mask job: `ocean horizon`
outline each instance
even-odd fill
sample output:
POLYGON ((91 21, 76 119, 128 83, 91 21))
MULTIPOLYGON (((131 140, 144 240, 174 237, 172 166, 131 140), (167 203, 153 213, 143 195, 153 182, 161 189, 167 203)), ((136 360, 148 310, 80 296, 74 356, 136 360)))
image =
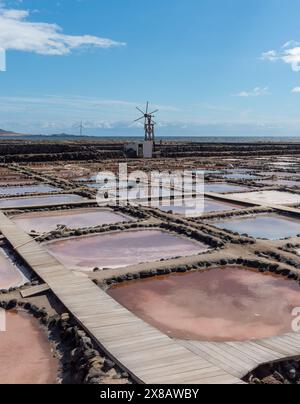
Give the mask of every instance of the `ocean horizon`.
MULTIPOLYGON (((157 136, 156 141, 157 143, 161 141, 200 143, 266 143, 270 142, 274 143, 278 142, 283 143, 296 143, 300 142, 300 136, 157 136)), ((45 134, 43 135, 29 135, 7 136, 1 136, 0 140, 20 140, 41 141, 45 140, 58 141, 74 140, 81 141, 87 140, 92 141, 124 141, 131 142, 143 141, 143 136, 127 136, 123 135, 119 136, 115 135, 95 135, 91 136, 87 135, 79 136, 81 135, 55 134, 51 135, 45 134)))

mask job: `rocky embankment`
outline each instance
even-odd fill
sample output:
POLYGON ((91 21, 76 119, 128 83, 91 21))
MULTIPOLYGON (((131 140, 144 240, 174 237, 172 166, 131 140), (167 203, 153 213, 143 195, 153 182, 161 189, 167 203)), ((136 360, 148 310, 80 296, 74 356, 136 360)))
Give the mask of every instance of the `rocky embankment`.
POLYGON ((300 384, 300 360, 292 360, 274 363, 262 366, 253 372, 245 378, 245 381, 250 384, 262 384, 266 385, 283 384, 300 384))

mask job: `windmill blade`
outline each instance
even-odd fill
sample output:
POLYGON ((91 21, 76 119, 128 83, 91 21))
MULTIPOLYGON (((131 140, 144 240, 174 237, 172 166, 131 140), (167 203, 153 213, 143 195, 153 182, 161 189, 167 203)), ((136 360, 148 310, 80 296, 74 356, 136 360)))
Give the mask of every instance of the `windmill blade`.
POLYGON ((158 109, 150 113, 151 116, 153 114, 160 111, 158 109))
POLYGON ((143 117, 145 116, 141 117, 133 121, 133 122, 137 122, 145 118, 143 117))
POLYGON ((147 102, 146 107, 146 114, 148 114, 149 104, 149 102, 147 102))
POLYGON ((145 111, 144 113, 140 108, 136 107, 136 109, 144 115, 145 115, 145 111))

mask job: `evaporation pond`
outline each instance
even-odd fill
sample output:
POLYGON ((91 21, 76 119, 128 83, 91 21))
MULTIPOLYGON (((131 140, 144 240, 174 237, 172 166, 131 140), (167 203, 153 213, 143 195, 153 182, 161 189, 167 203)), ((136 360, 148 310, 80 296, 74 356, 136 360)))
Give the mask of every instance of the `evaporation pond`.
POLYGON ((138 281, 126 282, 110 289, 107 293, 125 307, 146 322, 172 337, 176 338, 203 341, 243 341, 281 335, 291 332, 291 312, 293 307, 300 307, 300 295, 299 286, 297 282, 275 275, 261 273, 236 267, 215 268, 207 271, 199 271, 182 274, 173 274, 162 277, 156 277, 138 281))
POLYGON ((294 194, 289 192, 273 191, 259 191, 257 192, 250 192, 238 194, 229 194, 233 198, 242 201, 249 201, 260 205, 285 204, 293 204, 300 203, 300 194, 294 194))
POLYGON ((209 198, 204 198, 204 206, 200 199, 198 203, 195 199, 189 199, 184 201, 184 202, 176 200, 173 201, 172 204, 162 201, 158 202, 154 202, 152 206, 157 206, 161 210, 167 212, 171 211, 175 214, 188 215, 194 217, 200 216, 205 213, 236 210, 242 208, 242 206, 236 204, 219 201, 209 198))
POLYGON ((4 249, 0 246, 0 289, 8 289, 12 287, 16 287, 20 286, 26 282, 27 280, 17 266, 12 261, 9 257, 4 249))
POLYGON ((274 214, 269 214, 267 215, 260 215, 249 217, 244 217, 217 222, 213 222, 213 225, 219 228, 242 234, 247 234, 255 238, 260 238, 272 240, 278 240, 290 237, 294 237, 300 234, 300 221, 286 216, 281 216, 274 214))
POLYGON ((38 320, 23 312, 6 312, 6 332, 0 332, 0 384, 55 384, 57 377, 59 364, 58 360, 54 359, 51 351, 51 347, 46 335, 39 325, 38 320))
POLYGON ((27 232, 34 230, 37 232, 47 232, 56 229, 58 225, 64 225, 71 229, 75 229, 89 227, 93 227, 99 225, 112 224, 130 221, 131 219, 122 214, 107 210, 97 209, 78 209, 62 211, 42 212, 35 212, 18 215, 12 218, 15 223, 27 232))
POLYGON ((278 178, 279 179, 270 180, 266 180, 258 182, 261 184, 275 186, 295 187, 300 187, 300 181, 286 180, 278 178))
POLYGON ((17 207, 36 206, 53 205, 57 204, 72 203, 81 202, 87 200, 79 195, 69 194, 62 194, 60 195, 53 195, 37 197, 12 198, 6 199, 0 199, 0 207, 10 208, 11 207, 17 207))
POLYGON ((249 188, 245 186, 234 185, 225 183, 205 183, 204 190, 205 188, 205 192, 220 193, 236 192, 240 192, 249 190, 249 188))
POLYGON ((207 250, 208 246, 204 244, 159 230, 139 230, 137 231, 128 231, 80 237, 56 241, 44 244, 44 247, 63 264, 68 268, 86 271, 92 270, 96 267, 101 268, 110 268, 125 267, 138 264, 144 262, 150 262, 159 260, 163 258, 171 258, 179 256, 189 256, 198 254, 207 250))
POLYGON ((235 179, 240 180, 238 179, 245 180, 253 180, 258 179, 261 177, 247 173, 238 173, 239 172, 235 173, 229 174, 224 175, 224 178, 229 179, 235 179))
POLYGON ((0 187, 0 195, 16 195, 40 193, 48 193, 61 191, 62 190, 49 185, 43 184, 37 184, 39 185, 22 186, 18 186, 0 187))

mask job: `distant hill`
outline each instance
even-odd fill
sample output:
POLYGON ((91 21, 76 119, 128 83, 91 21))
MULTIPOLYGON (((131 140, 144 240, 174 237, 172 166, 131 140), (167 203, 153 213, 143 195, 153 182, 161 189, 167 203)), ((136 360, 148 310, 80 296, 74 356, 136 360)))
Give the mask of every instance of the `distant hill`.
POLYGON ((10 134, 14 132, 10 132, 5 130, 0 129, 0 134, 10 134))
POLYGON ((46 135, 44 136, 57 137, 74 137, 78 135, 74 135, 65 133, 59 133, 57 134, 46 135))
POLYGON ((8 131, 1 129, 0 130, 0 137, 15 136, 26 136, 23 134, 16 133, 12 131, 8 131))

